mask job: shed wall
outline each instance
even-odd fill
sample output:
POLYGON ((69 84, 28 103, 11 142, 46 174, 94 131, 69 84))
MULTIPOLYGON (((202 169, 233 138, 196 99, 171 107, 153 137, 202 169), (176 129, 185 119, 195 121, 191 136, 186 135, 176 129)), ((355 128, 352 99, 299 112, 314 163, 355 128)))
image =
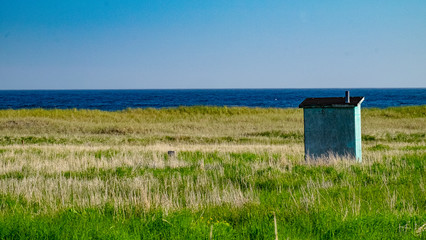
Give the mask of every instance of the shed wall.
POLYGON ((357 160, 361 162, 362 160, 362 148, 361 144, 362 140, 361 135, 361 108, 362 107, 358 106, 354 108, 355 114, 355 136, 356 152, 355 156, 357 160))
POLYGON ((359 107, 345 107, 339 108, 331 107, 329 108, 304 108, 304 123, 305 145, 305 153, 307 157, 315 158, 323 156, 327 156, 331 153, 337 155, 345 156, 348 155, 361 161, 361 141, 360 114, 359 107))

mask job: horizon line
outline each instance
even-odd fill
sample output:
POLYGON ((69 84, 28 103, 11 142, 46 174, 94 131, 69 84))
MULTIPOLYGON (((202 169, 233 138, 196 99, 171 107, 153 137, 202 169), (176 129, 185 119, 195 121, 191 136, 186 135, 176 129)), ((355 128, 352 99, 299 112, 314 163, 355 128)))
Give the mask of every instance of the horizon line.
POLYGON ((123 90, 127 91, 136 90, 321 90, 334 89, 338 90, 343 89, 347 89, 351 90, 356 89, 426 89, 426 87, 343 87, 321 88, 307 88, 301 87, 303 88, 104 88, 106 89, 100 88, 72 88, 66 89, 68 88, 59 89, 61 88, 43 89, 44 88, 36 89, 0 89, 0 91, 97 91, 118 90, 123 90))

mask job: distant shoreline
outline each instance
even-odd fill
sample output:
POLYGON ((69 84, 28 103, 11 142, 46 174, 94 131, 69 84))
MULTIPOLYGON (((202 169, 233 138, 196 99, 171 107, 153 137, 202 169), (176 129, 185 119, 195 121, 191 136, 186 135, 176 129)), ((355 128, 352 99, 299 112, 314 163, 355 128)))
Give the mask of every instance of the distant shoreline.
MULTIPOLYGON (((3 109, 0 108, 0 112, 3 111, 35 111, 39 110, 46 111, 97 111, 114 113, 115 112, 138 111, 142 111, 146 110, 151 111, 153 110, 158 111, 176 110, 183 109, 189 109, 187 110, 200 108, 209 109, 248 109, 257 110, 255 109, 264 110, 283 110, 300 109, 297 107, 285 107, 281 108, 277 107, 260 107, 238 106, 220 106, 198 105, 192 106, 184 106, 170 107, 154 108, 150 107, 142 108, 130 108, 114 110, 91 109, 77 108, 35 108, 3 109)), ((418 108, 416 107, 422 108, 426 107, 426 103, 422 105, 416 105, 396 106, 392 106, 384 108, 370 107, 364 107, 361 109, 379 109, 383 110, 397 108, 395 109, 412 108, 418 108)), ((303 110, 300 108, 301 112, 303 110)))

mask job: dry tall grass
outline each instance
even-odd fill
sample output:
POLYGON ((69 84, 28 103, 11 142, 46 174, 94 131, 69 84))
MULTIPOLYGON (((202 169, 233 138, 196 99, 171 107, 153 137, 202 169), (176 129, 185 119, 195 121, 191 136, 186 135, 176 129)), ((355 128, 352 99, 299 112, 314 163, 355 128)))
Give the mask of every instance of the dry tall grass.
MULTIPOLYGON (((362 112, 363 137, 363 164, 332 156, 326 159, 306 162, 303 155, 303 122, 301 109, 189 108, 162 110, 129 110, 121 112, 58 110, 0 110, 0 136, 1 140, 0 155, 0 194, 20 197, 37 206, 38 213, 57 211, 68 208, 100 207, 112 203, 116 210, 138 207, 146 211, 159 208, 170 211, 186 208, 195 210, 213 206, 232 205, 236 207, 260 202, 259 182, 275 181, 286 174, 293 174, 296 167, 331 166, 337 171, 350 176, 356 174, 353 169, 358 168, 362 171, 374 171, 374 163, 381 163, 396 171, 396 175, 381 177, 385 189, 390 178, 397 179, 404 169, 414 167, 405 161, 396 162, 392 160, 411 152, 425 155, 426 107, 414 108, 418 115, 390 110, 367 109, 362 112), (177 151, 177 157, 167 157, 167 150, 177 151), (240 159, 238 154, 248 154, 248 159, 240 159)), ((342 217, 359 215, 363 206, 374 206, 371 202, 362 199, 360 193, 361 184, 350 178, 341 179, 337 187, 347 189, 347 194, 335 201, 330 200, 335 194, 336 183, 323 176, 322 180, 309 178, 299 186, 297 193, 290 187, 275 186, 276 192, 291 196, 295 208, 307 211, 328 202, 342 217)), ((387 188, 383 201, 388 209, 395 209, 401 194, 395 189, 387 188)), ((404 204, 398 207, 398 211, 411 214, 421 210, 413 198, 404 198, 404 204)), ((424 177, 419 182, 424 195, 424 177)))

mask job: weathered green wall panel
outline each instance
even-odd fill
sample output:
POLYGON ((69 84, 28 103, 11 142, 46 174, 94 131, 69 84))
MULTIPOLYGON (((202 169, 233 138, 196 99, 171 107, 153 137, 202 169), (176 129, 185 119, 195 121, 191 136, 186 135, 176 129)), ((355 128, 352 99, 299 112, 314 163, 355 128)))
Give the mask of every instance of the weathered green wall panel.
POLYGON ((333 154, 343 156, 347 156, 355 158, 359 161, 361 161, 361 136, 360 107, 326 107, 304 108, 304 122, 305 144, 305 153, 307 157, 316 158, 333 154))

